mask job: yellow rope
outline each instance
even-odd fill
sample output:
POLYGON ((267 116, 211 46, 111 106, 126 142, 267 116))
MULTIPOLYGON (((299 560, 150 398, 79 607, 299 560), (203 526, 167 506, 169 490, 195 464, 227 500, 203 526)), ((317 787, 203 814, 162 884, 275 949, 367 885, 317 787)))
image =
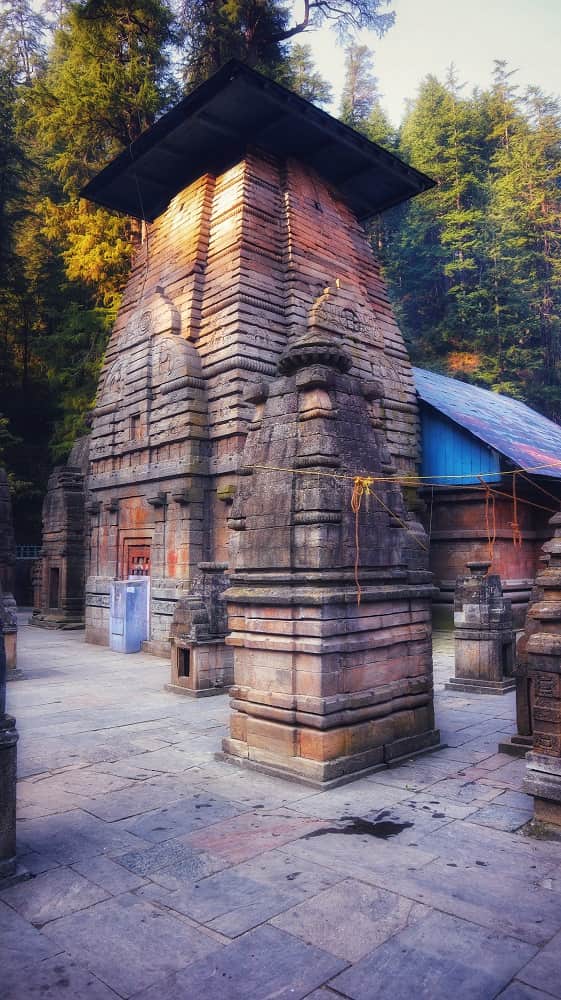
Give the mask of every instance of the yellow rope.
MULTIPOLYGON (((361 478, 367 478, 374 482, 382 483, 386 482, 412 486, 414 485, 439 487, 445 485, 440 482, 430 482, 436 479, 441 480, 482 479, 486 476, 495 474, 485 470, 479 473, 439 475, 435 474, 422 476, 414 474, 408 475, 404 474, 387 477, 369 475, 361 478)), ((531 473, 548 469, 561 468, 561 459, 552 463, 531 467, 521 467, 499 473, 502 477, 511 476, 521 473, 531 473)), ((295 469, 288 467, 268 466, 256 464, 253 468, 266 471, 291 473, 305 475, 312 474, 309 469, 295 469)), ((322 472, 314 470, 313 474, 333 479, 353 481, 358 477, 349 473, 322 472)), ((464 488, 470 488, 467 483, 464 488)))

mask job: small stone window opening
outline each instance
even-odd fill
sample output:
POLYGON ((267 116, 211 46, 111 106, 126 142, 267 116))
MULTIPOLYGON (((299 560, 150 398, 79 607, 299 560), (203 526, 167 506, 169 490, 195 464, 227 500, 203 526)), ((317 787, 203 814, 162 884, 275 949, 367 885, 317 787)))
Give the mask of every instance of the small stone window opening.
POLYGON ((131 415, 130 420, 130 440, 138 440, 141 436, 141 418, 139 413, 131 415))
POLYGON ((178 676, 186 678, 190 675, 190 648, 177 648, 178 662, 178 676))

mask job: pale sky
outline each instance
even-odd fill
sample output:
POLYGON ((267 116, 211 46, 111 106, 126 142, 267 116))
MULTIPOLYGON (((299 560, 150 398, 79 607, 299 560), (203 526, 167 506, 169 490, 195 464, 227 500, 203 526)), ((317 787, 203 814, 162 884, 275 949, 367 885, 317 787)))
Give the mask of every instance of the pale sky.
MULTIPOLYGON (((375 71, 379 81, 385 109, 396 126, 403 116, 406 98, 414 98, 421 80, 430 72, 443 79, 451 62, 455 63, 460 81, 467 84, 464 92, 469 93, 475 85, 484 88, 490 84, 494 59, 506 59, 510 68, 519 70, 515 79, 522 90, 528 85, 538 85, 548 94, 561 95, 561 0, 394 0, 390 7, 396 12, 396 23, 381 40, 372 34, 363 32, 359 40, 374 50, 375 71)), ((331 110, 336 112, 343 78, 344 57, 332 31, 324 29, 298 38, 311 44, 318 68, 332 84, 336 98, 331 110)))

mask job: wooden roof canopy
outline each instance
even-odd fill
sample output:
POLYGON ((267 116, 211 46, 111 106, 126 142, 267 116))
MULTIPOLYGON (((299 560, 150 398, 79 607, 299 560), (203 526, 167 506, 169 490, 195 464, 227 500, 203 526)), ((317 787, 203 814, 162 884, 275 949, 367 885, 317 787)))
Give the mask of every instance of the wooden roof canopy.
POLYGON ((88 183, 81 193, 86 199, 137 218, 153 221, 162 213, 175 195, 204 173, 218 173, 239 161, 250 145, 279 156, 295 158, 311 167, 336 189, 359 219, 364 220, 434 186, 431 179, 304 99, 233 59, 162 117, 88 183))

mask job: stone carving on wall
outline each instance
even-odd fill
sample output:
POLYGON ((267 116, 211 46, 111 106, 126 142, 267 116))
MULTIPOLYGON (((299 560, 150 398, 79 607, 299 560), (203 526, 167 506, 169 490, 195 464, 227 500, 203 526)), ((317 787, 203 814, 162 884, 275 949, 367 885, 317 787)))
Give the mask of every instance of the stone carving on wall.
POLYGON ((329 286, 325 287, 315 300, 308 314, 308 330, 322 331, 345 340, 383 349, 383 334, 373 310, 360 293, 358 289, 345 286, 337 277, 329 286))

